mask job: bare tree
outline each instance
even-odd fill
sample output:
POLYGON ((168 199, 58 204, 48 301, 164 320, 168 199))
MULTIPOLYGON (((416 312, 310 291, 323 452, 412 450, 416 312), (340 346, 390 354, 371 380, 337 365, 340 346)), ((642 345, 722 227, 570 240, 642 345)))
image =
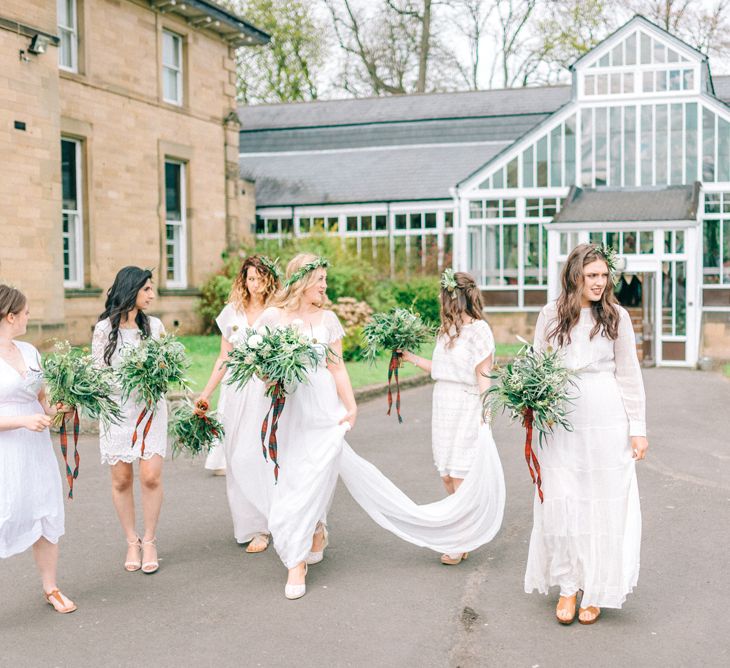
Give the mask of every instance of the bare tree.
POLYGON ((457 55, 453 54, 455 66, 467 87, 473 90, 480 90, 481 57, 484 44, 488 35, 487 22, 492 14, 495 5, 489 0, 451 0, 450 4, 453 10, 452 27, 456 33, 466 39, 468 46, 468 59, 465 64, 457 55))

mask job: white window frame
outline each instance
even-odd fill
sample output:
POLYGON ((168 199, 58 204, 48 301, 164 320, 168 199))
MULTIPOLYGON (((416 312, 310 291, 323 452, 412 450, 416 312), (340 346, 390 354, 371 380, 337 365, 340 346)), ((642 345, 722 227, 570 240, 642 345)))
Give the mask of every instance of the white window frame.
POLYGON ((167 288, 183 289, 188 287, 187 274, 187 227, 186 204, 186 162, 170 158, 165 158, 165 165, 170 164, 178 165, 180 169, 180 220, 170 219, 167 214, 166 201, 167 184, 166 180, 167 170, 164 170, 165 213, 164 258, 165 284, 167 288), (173 278, 168 277, 168 261, 171 246, 173 253, 173 278), (172 242, 168 239, 168 231, 170 227, 175 228, 177 233, 172 242))
POLYGON ((57 0, 58 29, 61 39, 61 44, 59 44, 59 68, 63 70, 76 73, 78 70, 78 21, 77 0, 57 0), (65 35, 70 36, 71 44, 71 64, 64 64, 61 59, 63 52, 61 45, 65 35), (60 23, 60 19, 62 11, 68 5, 71 10, 70 25, 64 25, 60 23))
POLYGON ((169 30, 163 29, 162 34, 163 47, 162 52, 162 88, 163 100, 168 103, 178 106, 183 106, 183 37, 180 35, 169 30), (172 38, 179 65, 170 64, 165 62, 165 53, 164 42, 167 37, 172 38), (166 89, 166 83, 167 79, 165 75, 168 71, 173 73, 175 77, 177 97, 168 97, 166 89))
POLYGON ((83 210, 82 206, 83 196, 82 168, 81 159, 81 140, 61 136, 61 141, 74 144, 75 155, 75 172, 77 205, 75 210, 62 207, 62 217, 61 224, 62 238, 68 240, 69 254, 69 279, 65 278, 66 265, 64 261, 64 288, 84 288, 83 235, 83 210), (68 216, 69 228, 68 232, 63 231, 63 216, 68 216))

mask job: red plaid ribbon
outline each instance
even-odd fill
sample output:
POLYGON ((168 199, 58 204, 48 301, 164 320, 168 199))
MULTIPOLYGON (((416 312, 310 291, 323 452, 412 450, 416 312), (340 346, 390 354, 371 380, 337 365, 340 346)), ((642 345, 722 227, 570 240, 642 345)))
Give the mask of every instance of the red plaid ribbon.
POLYGON ((64 412, 60 428, 60 441, 61 449, 66 469, 66 475, 69 488, 68 498, 73 500, 73 490, 74 480, 78 477, 80 461, 80 456, 78 450, 79 426, 79 415, 78 410, 74 407, 73 422, 74 460, 74 467, 73 472, 68 463, 68 436, 66 424, 68 417, 64 412))
POLYGON ((388 410, 387 415, 390 416, 393 402, 392 399, 391 380, 394 375, 395 379, 396 389, 397 390, 396 399, 396 410, 399 423, 404 422, 400 412, 401 399, 400 395, 399 378, 398 371, 400 363, 401 354, 393 350, 388 369, 388 393, 387 397, 388 403, 388 410))
POLYGON ((261 427, 261 437, 264 459, 268 461, 269 457, 274 464, 274 472, 275 482, 278 482, 279 465, 278 462, 278 449, 277 434, 278 422, 285 405, 286 397, 283 387, 280 383, 276 383, 271 387, 270 394, 272 401, 261 427), (267 456, 267 447, 266 438, 267 432, 269 432, 268 445, 268 459, 267 456), (270 415, 271 417, 271 430, 268 429, 270 415))
POLYGON ((532 409, 526 408, 524 412, 524 418, 523 423, 526 429, 525 453, 525 457, 532 480, 537 487, 539 497, 541 503, 544 501, 541 486, 541 472, 537 456, 532 447, 533 423, 534 419, 532 409))
MULTIPOLYGON (((149 412, 149 416, 142 432, 142 440, 140 456, 143 456, 145 452, 146 438, 150 431, 154 415, 154 411, 150 410, 149 412)), ((135 447, 138 437, 138 429, 148 412, 147 407, 144 407, 140 413, 137 420, 132 437, 132 448, 135 447)))

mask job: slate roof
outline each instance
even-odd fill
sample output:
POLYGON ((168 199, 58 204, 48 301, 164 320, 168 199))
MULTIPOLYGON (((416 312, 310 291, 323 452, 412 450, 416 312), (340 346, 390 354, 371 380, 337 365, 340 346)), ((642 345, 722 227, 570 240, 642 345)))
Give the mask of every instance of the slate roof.
POLYGON ((561 210, 554 218, 554 223, 623 222, 677 221, 696 220, 696 216, 699 196, 699 182, 694 185, 645 188, 600 188, 582 189, 576 186, 572 187, 561 210))

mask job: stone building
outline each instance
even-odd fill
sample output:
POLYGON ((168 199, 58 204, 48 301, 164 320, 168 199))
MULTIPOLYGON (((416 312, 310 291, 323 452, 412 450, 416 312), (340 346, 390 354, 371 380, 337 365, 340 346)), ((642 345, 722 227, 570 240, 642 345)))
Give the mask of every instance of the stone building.
POLYGON ((499 340, 514 341, 514 334, 529 335, 541 306, 557 295, 559 272, 569 250, 581 241, 611 244, 627 262, 618 296, 632 311, 639 350, 646 363, 692 367, 702 354, 730 360, 730 77, 712 77, 707 57, 639 15, 635 17, 571 66, 572 85, 241 108, 241 175, 257 183, 257 236, 274 239, 308 235, 314 225, 340 237, 357 252, 389 264, 393 272, 432 271, 449 264, 473 274, 483 290, 489 318, 499 340))
POLYGON ((29 336, 40 344, 55 335, 86 342, 117 270, 131 263, 154 270, 159 296, 153 310, 170 329, 196 330, 195 297, 199 284, 219 267, 221 252, 250 233, 253 191, 240 181, 237 168, 239 123, 236 113, 234 49, 265 44, 269 36, 210 0, 6 0, 0 6, 0 230, 3 240, 0 255, 0 280, 17 286, 28 294, 32 313, 29 336))

